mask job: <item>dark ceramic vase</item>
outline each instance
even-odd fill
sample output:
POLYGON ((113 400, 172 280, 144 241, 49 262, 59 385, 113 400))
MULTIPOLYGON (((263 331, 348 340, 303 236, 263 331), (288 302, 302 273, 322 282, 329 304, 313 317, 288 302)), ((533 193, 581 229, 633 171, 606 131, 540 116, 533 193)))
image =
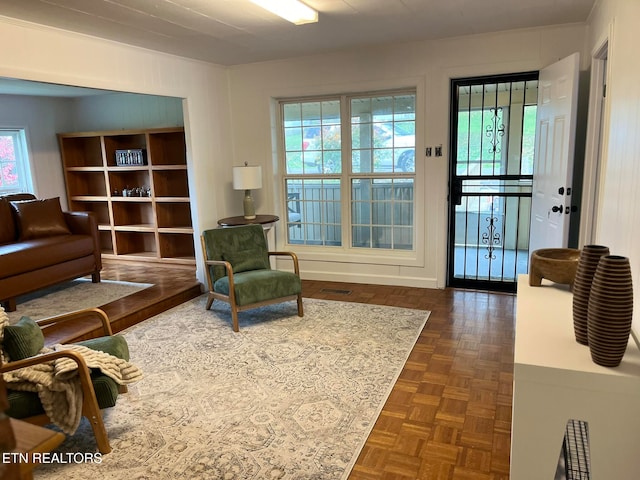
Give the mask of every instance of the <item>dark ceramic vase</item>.
POLYGON ((587 319, 588 305, 592 281, 601 257, 610 253, 608 247, 600 245, 585 245, 581 250, 573 286, 573 319, 575 338, 578 343, 588 345, 587 324, 587 319))
POLYGON ((601 258, 593 278, 588 306, 588 343, 593 361, 597 364, 608 367, 614 367, 619 365, 626 350, 631 330, 633 310, 633 291, 631 271, 628 257, 608 255, 601 258))

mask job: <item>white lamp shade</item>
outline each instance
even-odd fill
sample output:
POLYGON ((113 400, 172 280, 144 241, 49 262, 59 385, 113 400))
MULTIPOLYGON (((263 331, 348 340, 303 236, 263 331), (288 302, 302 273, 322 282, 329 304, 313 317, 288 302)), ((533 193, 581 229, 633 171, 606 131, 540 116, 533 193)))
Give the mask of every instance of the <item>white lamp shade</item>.
POLYGON ((262 170, 261 166, 241 166, 239 167, 233 167, 233 188, 236 190, 247 190, 260 189, 262 186, 262 170))

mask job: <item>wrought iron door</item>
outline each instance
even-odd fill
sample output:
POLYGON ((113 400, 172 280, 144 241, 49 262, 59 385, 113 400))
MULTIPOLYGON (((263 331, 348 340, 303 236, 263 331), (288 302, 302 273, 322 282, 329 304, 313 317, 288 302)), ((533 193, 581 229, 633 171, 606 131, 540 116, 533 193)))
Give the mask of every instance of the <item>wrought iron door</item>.
POLYGON ((518 274, 528 272, 528 252, 537 102, 537 72, 520 74, 453 80, 451 106, 451 164, 449 194, 449 225, 448 286, 514 291, 518 274))

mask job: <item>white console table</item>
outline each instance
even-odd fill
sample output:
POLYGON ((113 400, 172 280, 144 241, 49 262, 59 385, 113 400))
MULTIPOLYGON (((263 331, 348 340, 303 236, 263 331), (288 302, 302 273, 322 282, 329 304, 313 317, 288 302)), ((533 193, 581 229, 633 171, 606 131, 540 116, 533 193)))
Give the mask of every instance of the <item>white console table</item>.
POLYGON ((615 368, 602 367, 592 362, 588 347, 577 343, 574 336, 572 318, 572 295, 567 287, 544 281, 541 287, 529 287, 527 275, 521 275, 518 280, 514 369, 514 381, 510 480, 553 480, 568 419, 587 421, 590 440, 591 480, 640 480, 640 351, 632 337, 621 364, 615 368))

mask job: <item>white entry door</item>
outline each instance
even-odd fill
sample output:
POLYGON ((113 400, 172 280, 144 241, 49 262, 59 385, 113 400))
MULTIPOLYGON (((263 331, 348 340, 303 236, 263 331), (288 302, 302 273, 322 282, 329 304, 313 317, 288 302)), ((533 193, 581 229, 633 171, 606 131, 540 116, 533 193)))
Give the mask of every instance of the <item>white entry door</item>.
POLYGON ((566 247, 568 243, 569 227, 569 219, 571 211, 571 194, 575 140, 579 69, 579 54, 575 53, 540 71, 538 87, 538 98, 536 142, 532 199, 529 252, 542 248, 566 247))

